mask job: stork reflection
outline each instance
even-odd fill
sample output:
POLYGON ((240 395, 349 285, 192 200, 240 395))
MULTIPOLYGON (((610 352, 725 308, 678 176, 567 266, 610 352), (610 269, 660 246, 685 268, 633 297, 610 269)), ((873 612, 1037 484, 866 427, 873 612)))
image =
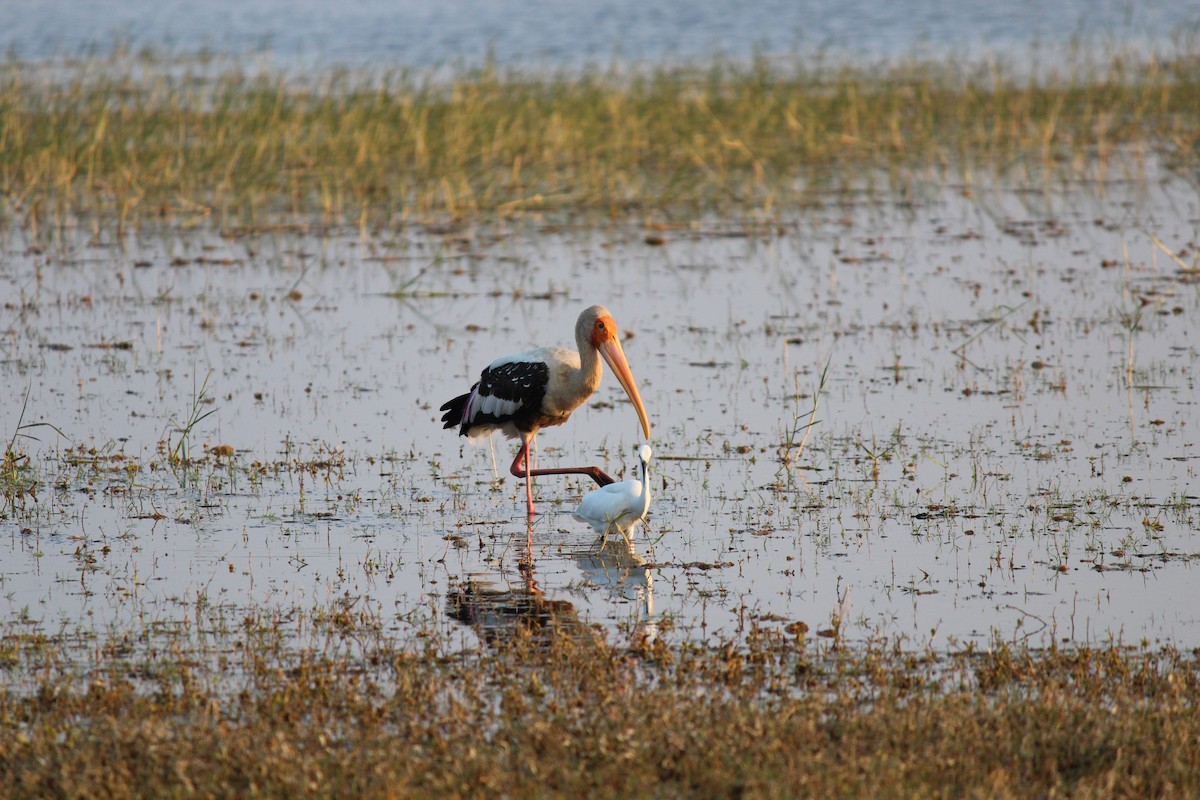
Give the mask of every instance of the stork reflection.
MULTIPOLYGON (((495 645, 519 636, 548 644, 556 637, 564 635, 579 639, 594 639, 598 632, 577 609, 574 601, 548 597, 536 579, 531 553, 523 553, 518 562, 518 570, 483 574, 469 574, 447 595, 446 608, 449 617, 474 629, 485 643, 495 645)), ((654 617, 653 575, 646 558, 625 538, 599 536, 588 546, 562 552, 570 557, 583 574, 582 586, 589 587, 586 597, 595 595, 597 587, 602 587, 609 597, 617 600, 617 607, 626 603, 636 604, 633 632, 646 643, 656 640, 658 627, 654 617)))

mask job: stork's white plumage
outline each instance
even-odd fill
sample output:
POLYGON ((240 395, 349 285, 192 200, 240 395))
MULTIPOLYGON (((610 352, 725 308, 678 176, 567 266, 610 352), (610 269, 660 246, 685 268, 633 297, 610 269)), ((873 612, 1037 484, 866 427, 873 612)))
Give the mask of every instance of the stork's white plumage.
POLYGON ((651 447, 645 443, 639 449, 640 469, 638 478, 602 486, 586 495, 573 515, 575 519, 589 524, 600 534, 605 537, 615 529, 629 542, 628 532, 639 522, 643 520, 648 512, 651 496, 648 474, 649 464, 652 454, 651 447))
POLYGON ((612 479, 597 467, 581 467, 531 470, 529 466, 529 446, 539 429, 561 424, 595 392, 602 377, 601 358, 608 363, 636 409, 646 439, 651 434, 648 419, 621 345, 616 324, 608 310, 598 304, 583 311, 577 321, 575 331, 578 352, 559 347, 539 348, 497 359, 484 369, 479 380, 469 392, 454 398, 441 406, 445 428, 458 427, 460 435, 475 439, 499 431, 511 438, 521 438, 522 445, 510 468, 512 475, 526 478, 528 513, 532 517, 535 512, 532 496, 532 476, 555 474, 587 474, 602 486, 613 483, 612 479))

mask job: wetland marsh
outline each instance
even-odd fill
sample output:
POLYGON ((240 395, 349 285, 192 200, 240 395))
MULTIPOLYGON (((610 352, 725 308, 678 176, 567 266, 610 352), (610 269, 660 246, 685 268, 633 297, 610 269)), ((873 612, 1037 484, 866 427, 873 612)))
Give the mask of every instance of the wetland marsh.
MULTIPOLYGON (((942 64, 902 65, 879 79, 852 69, 779 76, 762 66, 660 71, 647 79, 523 81, 485 70, 443 86, 317 80, 292 92, 291 79, 230 73, 210 81, 32 74, 12 65, 0 92, 6 189, 0 280, 3 464, 0 521, 4 753, 9 791, 100 794, 151 785, 235 793, 467 792, 503 786, 620 794, 640 778, 663 791, 857 794, 1024 794, 1056 788, 1095 797, 1196 790, 1200 431, 1196 425, 1200 256, 1195 57, 1132 66, 1117 59, 1095 80, 991 84, 942 64), (523 483, 507 475, 512 442, 473 447, 441 426, 438 409, 496 356, 536 345, 569 345, 575 316, 593 302, 612 309, 652 423, 654 503, 633 547, 596 549, 594 531, 569 516, 590 482, 546 477, 534 483, 540 515, 526 526, 523 483), (274 743, 256 766, 227 751, 266 732, 274 743), (77 715, 113 729, 112 742, 79 729, 77 715), (456 777, 429 774, 440 757, 462 765, 456 777), (693 735, 718 758, 699 765, 693 735), (839 756, 843 736, 866 749, 839 756), (475 749, 481 729, 496 752, 475 749)), ((633 410, 611 375, 568 423, 539 435, 541 465, 595 463, 619 479, 632 475, 640 432, 633 410)))

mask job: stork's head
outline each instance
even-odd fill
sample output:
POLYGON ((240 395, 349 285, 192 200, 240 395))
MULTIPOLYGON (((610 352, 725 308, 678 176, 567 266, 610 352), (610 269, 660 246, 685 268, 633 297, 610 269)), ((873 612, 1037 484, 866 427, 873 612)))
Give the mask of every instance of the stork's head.
POLYGON ((650 428, 646 412, 623 351, 619 336, 619 330, 609 311, 601 305, 587 308, 581 315, 577 324, 577 337, 581 341, 586 341, 601 355, 621 384, 636 409, 646 438, 650 438, 650 428))

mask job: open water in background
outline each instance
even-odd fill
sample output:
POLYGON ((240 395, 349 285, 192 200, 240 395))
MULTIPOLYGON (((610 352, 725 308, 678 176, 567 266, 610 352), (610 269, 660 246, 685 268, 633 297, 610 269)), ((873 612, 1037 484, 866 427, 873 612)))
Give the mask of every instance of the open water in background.
POLYGON ((1178 0, 1016 0, 1007 3, 988 0, 806 0, 735 3, 710 0, 647 2, 643 0, 508 0, 501 2, 386 0, 256 0, 4 0, 0 5, 0 52, 26 61, 108 53, 119 47, 181 54, 205 51, 240 56, 266 54, 283 68, 478 65, 490 54, 501 65, 534 68, 575 68, 590 64, 705 61, 717 54, 739 60, 755 54, 826 54, 859 62, 897 58, 916 54, 972 60, 1001 57, 1027 64, 1060 64, 1072 45, 1084 43, 1102 50, 1114 43, 1141 49, 1168 50, 1181 41, 1194 40, 1200 30, 1200 3, 1178 0))

